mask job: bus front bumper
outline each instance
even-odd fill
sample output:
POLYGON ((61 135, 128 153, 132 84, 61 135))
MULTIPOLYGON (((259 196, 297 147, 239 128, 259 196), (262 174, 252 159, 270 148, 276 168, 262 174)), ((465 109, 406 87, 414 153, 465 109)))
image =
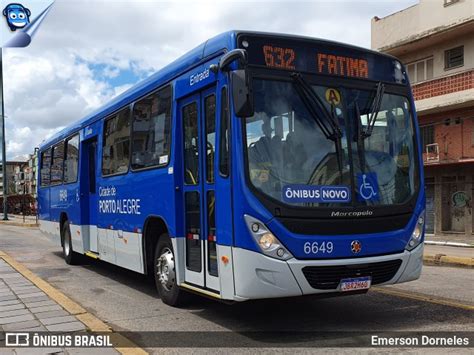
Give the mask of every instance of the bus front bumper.
MULTIPOLYGON (((381 256, 330 260, 301 260, 291 259, 287 261, 282 261, 248 250, 237 248, 233 248, 235 286, 235 301, 243 301, 251 299, 274 298, 327 293, 341 292, 339 284, 336 288, 324 289, 315 284, 311 277, 306 278, 303 268, 309 268, 313 274, 319 274, 318 266, 327 270, 328 267, 346 266, 350 268, 380 267, 372 270, 378 275, 377 280, 385 280, 377 285, 386 285, 400 283, 418 279, 421 273, 423 258, 423 242, 417 247, 411 251, 405 251, 401 253, 381 256)), ((359 276, 368 276, 361 272, 359 276)), ((329 273, 333 272, 329 268, 329 273)))

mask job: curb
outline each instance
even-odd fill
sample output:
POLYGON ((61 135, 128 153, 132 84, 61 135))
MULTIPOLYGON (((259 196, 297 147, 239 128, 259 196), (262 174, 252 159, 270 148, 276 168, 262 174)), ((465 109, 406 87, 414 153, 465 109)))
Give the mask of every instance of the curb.
POLYGON ((457 247, 474 248, 474 244, 462 243, 458 242, 440 241, 429 241, 429 240, 424 242, 425 245, 431 245, 446 246, 457 247))
POLYGON ((463 257, 449 256, 442 254, 437 254, 435 255, 424 255, 423 258, 424 264, 430 265, 445 266, 463 267, 470 268, 474 268, 474 258, 463 257))
POLYGON ((27 223, 8 221, 0 221, 0 224, 12 226, 23 227, 27 227, 34 228, 39 227, 39 224, 33 223, 27 223))
POLYGON ((143 355, 148 353, 129 339, 118 333, 114 333, 113 329, 101 320, 87 311, 80 305, 29 270, 29 269, 19 262, 15 260, 7 254, 0 250, 0 257, 22 275, 33 283, 47 295, 72 315, 73 315, 86 326, 89 331, 96 332, 110 332, 110 338, 115 345, 114 348, 123 355, 143 355))

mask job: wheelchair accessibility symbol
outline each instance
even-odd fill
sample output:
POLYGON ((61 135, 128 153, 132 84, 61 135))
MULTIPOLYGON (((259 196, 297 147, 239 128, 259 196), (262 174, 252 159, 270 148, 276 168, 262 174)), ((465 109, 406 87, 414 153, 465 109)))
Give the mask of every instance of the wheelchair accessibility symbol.
POLYGON ((377 177, 376 173, 363 173, 357 175, 358 189, 358 193, 359 191, 358 197, 359 201, 375 201, 379 199, 377 177))

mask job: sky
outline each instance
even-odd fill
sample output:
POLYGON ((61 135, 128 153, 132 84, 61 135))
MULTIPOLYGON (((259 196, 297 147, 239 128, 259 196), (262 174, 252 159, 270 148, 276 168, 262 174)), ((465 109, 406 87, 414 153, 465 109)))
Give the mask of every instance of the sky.
POLYGON ((234 29, 287 33, 329 39, 370 48, 370 23, 374 16, 383 17, 417 3, 417 0, 315 1, 242 1, 238 2, 220 1, 175 1, 171 2, 136 0, 56 0, 52 9, 27 48, 3 48, 4 94, 6 122, 7 160, 20 158, 30 153, 43 141, 59 130, 79 119, 206 40, 222 32, 234 29))

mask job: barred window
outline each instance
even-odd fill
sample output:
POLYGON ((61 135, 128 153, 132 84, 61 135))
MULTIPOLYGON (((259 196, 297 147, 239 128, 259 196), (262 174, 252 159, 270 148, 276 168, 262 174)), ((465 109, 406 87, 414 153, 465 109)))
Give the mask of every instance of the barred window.
POLYGON ((445 51, 445 69, 449 69, 462 66, 464 65, 464 46, 458 46, 460 47, 453 48, 445 51))
POLYGON ((434 127, 433 125, 429 125, 429 126, 420 127, 421 135, 422 139, 422 143, 423 151, 424 153, 426 150, 426 145, 435 143, 434 142, 434 127))

